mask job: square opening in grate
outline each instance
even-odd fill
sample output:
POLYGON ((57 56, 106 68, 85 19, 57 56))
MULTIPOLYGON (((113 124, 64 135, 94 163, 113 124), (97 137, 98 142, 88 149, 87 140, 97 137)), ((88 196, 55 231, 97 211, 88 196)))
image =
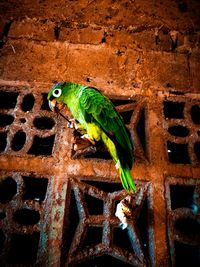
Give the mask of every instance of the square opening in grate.
POLYGON ((82 247, 83 249, 88 246, 93 246, 102 242, 102 235, 103 231, 102 227, 94 226, 89 226, 87 229, 86 235, 83 242, 82 247))
POLYGON ((200 224, 196 219, 190 218, 180 218, 176 220, 175 225, 176 232, 177 232, 182 236, 187 236, 188 240, 190 240, 188 239, 192 240, 194 243, 195 239, 197 244, 199 240, 200 242, 200 224))
POLYGON ((175 257, 176 267, 189 267, 187 266, 195 267, 199 267, 200 265, 200 255, 199 250, 200 252, 200 245, 198 246, 197 246, 186 244, 181 243, 177 241, 175 241, 175 257))
POLYGON ((53 135, 46 137, 40 137, 36 135, 35 137, 34 135, 33 143, 31 147, 28 152, 28 154, 34 155, 37 156, 41 155, 46 156, 52 155, 52 152, 54 143, 55 135, 53 135))
POLYGON ((12 234, 11 239, 10 246, 10 250, 8 254, 8 262, 14 264, 31 264, 35 263, 37 259, 38 246, 39 244, 40 234, 39 232, 35 232, 32 234, 18 234, 16 233, 12 234))
POLYGON ((0 113, 0 127, 4 127, 13 123, 14 119, 14 117, 12 115, 8 114, 6 114, 0 113))
POLYGON ((33 124, 37 129, 42 130, 49 130, 53 128, 55 124, 54 120, 52 118, 44 116, 40 117, 36 117, 33 121, 33 124))
POLYGON ((170 118, 175 118, 179 119, 184 118, 184 112, 183 114, 185 103, 183 102, 176 102, 168 101, 164 101, 164 114, 165 118, 172 119, 170 118))
POLYGON ((47 188, 48 184, 48 180, 47 178, 33 177, 27 176, 23 176, 24 184, 24 190, 23 199, 30 199, 38 201, 44 201, 46 196, 47 188))
POLYGON ((197 204, 196 201, 195 190, 195 186, 185 185, 170 185, 170 190, 171 208, 173 210, 179 208, 189 208, 193 209, 197 204))
POLYGON ((90 215, 98 215, 103 214, 103 204, 104 206, 103 200, 97 198, 85 193, 84 195, 87 205, 88 211, 90 215))
POLYGON ((186 164, 190 164, 191 162, 188 151, 188 144, 180 144, 168 141, 167 142, 167 149, 169 160, 172 163, 186 164))
POLYGON ((0 108, 3 109, 11 109, 15 108, 17 102, 17 98, 19 94, 16 92, 0 91, 0 108))
POLYGON ((14 212, 13 219, 15 221, 19 224, 24 225, 33 225, 38 223, 40 219, 40 215, 39 211, 34 210, 29 208, 24 208, 17 210, 14 212))
POLYGON ((9 203, 16 194, 17 192, 17 184, 15 180, 11 177, 7 177, 5 178, 1 178, 0 181, 0 203, 5 204, 5 203, 9 203))

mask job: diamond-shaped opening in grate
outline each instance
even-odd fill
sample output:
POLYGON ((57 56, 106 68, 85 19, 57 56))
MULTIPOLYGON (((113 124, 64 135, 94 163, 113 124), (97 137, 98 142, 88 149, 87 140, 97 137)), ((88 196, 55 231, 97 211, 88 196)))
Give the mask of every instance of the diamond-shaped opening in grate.
POLYGON ((35 263, 37 259, 38 246, 39 244, 40 234, 39 232, 35 232, 31 234, 23 234, 15 233, 11 235, 10 249, 8 255, 8 262, 14 264, 31 264, 35 263))
POLYGON ((194 124, 200 124, 200 106, 196 105, 195 105, 191 107, 191 112, 190 110, 191 114, 191 117, 194 124))
POLYGON ((113 244, 121 248, 128 250, 129 252, 133 252, 134 250, 133 246, 132 246, 130 237, 128 232, 127 229, 123 230, 122 229, 121 227, 114 227, 113 232, 113 244))
POLYGON ((55 124, 54 120, 51 118, 43 116, 44 117, 37 117, 33 120, 33 124, 37 129, 42 130, 49 130, 53 128, 55 124))
POLYGON ((177 241, 175 241, 175 259, 176 267, 189 267, 187 266, 195 267, 199 267, 200 265, 200 252, 199 254, 200 249, 200 245, 194 245, 184 244, 177 241))
POLYGON ((111 183, 105 182, 95 181, 83 180, 82 182, 86 183, 87 184, 91 185, 105 192, 109 192, 111 193, 117 191, 123 190, 123 188, 121 184, 119 183, 111 183))
POLYGON ((68 216, 65 217, 62 240, 61 257, 61 266, 63 266, 66 259, 66 254, 69 250, 77 227, 80 219, 79 218, 78 207, 78 203, 77 203, 74 190, 71 190, 70 195, 70 200, 67 201, 70 201, 68 212, 68 216))
POLYGON ((26 140, 26 133, 21 130, 17 131, 19 132, 16 132, 12 140, 11 147, 13 151, 19 151, 24 147, 26 140))
POLYGON ((90 215, 98 215, 103 214, 103 204, 104 206, 103 200, 97 198, 85 193, 84 196, 85 199, 87 204, 88 211, 90 215))
POLYGON ((89 226, 87 229, 86 235, 83 242, 82 246, 83 250, 85 247, 93 245, 93 246, 98 244, 102 242, 102 235, 103 231, 102 227, 94 226, 89 226))
POLYGON ((188 151, 188 144, 180 144, 168 141, 167 142, 167 149, 169 161, 172 163, 186 164, 190 164, 191 162, 188 151))
POLYGON ((3 109, 11 109, 15 108, 17 102, 17 98, 19 94, 16 92, 0 91, 0 108, 3 109))
POLYGON ((168 132, 172 135, 181 137, 185 137, 188 136, 189 132, 189 129, 187 127, 179 125, 175 126, 172 126, 168 128, 168 132))
POLYGON ((183 102, 176 102, 168 101, 164 101, 164 114, 165 118, 172 119, 170 118, 175 118, 180 119, 184 118, 184 112, 183 114, 185 103, 183 102))
POLYGON ((188 218, 179 218, 181 219, 177 219, 177 221, 175 223, 175 228, 180 234, 181 235, 187 236, 189 238, 193 240, 197 239, 196 238, 200 240, 200 225, 196 219, 188 218))
POLYGON ((130 111, 124 111, 120 112, 121 117, 122 117, 125 124, 126 125, 130 124, 132 115, 133 115, 133 110, 128 110, 130 111))
POLYGON ((104 256, 97 257, 93 259, 86 261, 82 263, 76 264, 73 266, 80 267, 98 267, 108 266, 123 267, 136 267, 135 265, 129 264, 111 256, 107 255, 102 255, 104 256))
POLYGON ((4 152, 6 148, 7 144, 7 132, 0 132, 0 152, 4 152))
POLYGON ((50 109, 47 97, 48 94, 46 93, 42 93, 42 101, 41 110, 45 110, 50 111, 52 110, 50 109))
POLYGON ((196 155, 198 161, 200 161, 200 142, 196 142, 194 145, 194 151, 196 155))
POLYGON ((33 177, 27 176, 23 176, 24 186, 23 200, 24 199, 29 199, 39 201, 44 201, 46 196, 47 188, 48 184, 48 180, 47 178, 33 177))
POLYGON ((185 185, 170 185, 170 190, 171 208, 173 210, 179 208, 190 208, 195 210, 197 205, 196 200, 195 186, 185 185))
POLYGON ((10 202, 17 192, 17 184, 15 180, 11 177, 7 177, 5 178, 1 178, 0 181, 0 203, 4 204, 10 202))
POLYGON ((40 215, 39 211, 37 211, 30 209, 24 208, 16 211, 15 212, 13 215, 13 219, 19 224, 26 225, 33 225, 38 223, 40 219, 40 215))
POLYGON ((14 119, 14 117, 12 115, 8 114, 6 114, 0 113, 0 127, 4 127, 13 123, 14 119))
POLYGON ((55 135, 53 135, 46 137, 40 137, 36 135, 37 136, 34 136, 33 142, 31 147, 28 152, 28 154, 34 155, 37 156, 41 155, 45 156, 52 155, 52 152, 54 143, 55 135))
POLYGON ((27 111, 31 111, 33 107, 35 102, 35 98, 32 93, 28 93, 30 94, 25 95, 22 102, 21 107, 22 111, 27 112, 27 111))

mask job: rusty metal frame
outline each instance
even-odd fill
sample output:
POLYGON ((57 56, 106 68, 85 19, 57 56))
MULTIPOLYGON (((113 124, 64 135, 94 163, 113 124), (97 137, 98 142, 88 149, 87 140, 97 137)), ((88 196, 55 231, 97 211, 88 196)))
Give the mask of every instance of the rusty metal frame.
MULTIPOLYGON (((2 85, 1 90, 20 92, 20 96, 17 103, 17 109, 13 111, 17 124, 13 126, 13 133, 22 125, 25 132, 45 136, 55 133, 55 139, 52 154, 47 156, 43 155, 36 156, 27 154, 28 144, 20 151, 14 152, 9 149, 0 154, 0 161, 1 169, 6 176, 20 177, 23 173, 33 175, 37 177, 47 177, 49 182, 48 192, 45 207, 43 206, 40 211, 44 219, 34 227, 40 227, 40 231, 45 235, 40 239, 39 250, 37 260, 33 266, 61 266, 61 264, 75 266, 87 259, 91 260, 91 250, 98 255, 109 253, 126 264, 140 266, 176 266, 173 253, 175 236, 174 225, 176 217, 170 207, 170 184, 182 184, 189 185, 195 181, 197 189, 199 187, 200 171, 198 158, 193 149, 194 142, 199 142, 199 125, 191 121, 190 110, 193 105, 199 105, 199 95, 171 95, 160 92, 151 95, 119 96, 109 96, 118 99, 133 100, 133 102, 119 106, 119 111, 134 109, 129 125, 127 125, 134 140, 136 160, 132 170, 132 174, 139 188, 137 195, 142 196, 146 195, 149 200, 149 217, 150 223, 149 228, 150 252, 148 256, 144 256, 137 239, 132 252, 127 255, 122 248, 111 247, 113 235, 109 234, 109 225, 117 226, 117 218, 110 216, 113 199, 119 199, 125 196, 125 192, 116 190, 109 193, 95 186, 87 183, 89 181, 116 184, 120 182, 112 160, 96 158, 84 158, 84 154, 74 159, 72 158, 73 150, 73 132, 68 129, 64 120, 47 111, 40 110, 42 101, 42 93, 47 93, 51 85, 40 83, 36 84, 10 83, 2 85), (68 251, 64 249, 64 238, 67 234, 67 229, 70 219, 68 215, 70 203, 70 192, 75 189, 76 199, 82 211, 80 225, 68 251), (81 234, 87 225, 103 224, 105 218, 104 244, 98 244, 88 251, 80 249, 79 243, 83 242, 84 238, 81 234), (169 161, 169 155, 167 141, 182 143, 188 143, 188 154, 191 159, 191 163, 174 163, 169 161), (86 203, 82 196, 84 191, 97 198, 101 198, 105 204, 105 214, 90 217, 87 212, 86 203), (163 109, 164 101, 185 102, 184 118, 180 119, 166 118, 163 109), (32 123, 35 117, 46 116, 54 119, 55 125, 51 130, 40 131, 34 128, 32 123), (33 111, 25 113, 20 111, 20 106, 26 93, 32 93, 35 98, 35 106, 33 111), (142 109, 144 109, 145 123, 144 122, 146 150, 145 153, 136 129, 142 109), (175 125, 187 126, 190 132, 189 136, 181 137, 173 136, 168 132, 168 128, 175 125), (31 128, 21 124, 20 118, 25 118, 31 128)), ((9 231, 6 230, 8 217, 0 220, 0 228, 6 232, 13 231, 16 225, 10 221, 9 231)), ((6 208, 10 209, 10 214, 14 212, 14 207, 18 202, 13 199, 10 203, 6 204, 6 208)), ((183 210, 176 216, 190 216, 187 210, 183 210)), ((136 205, 135 217, 137 214, 141 203, 136 205)), ((27 227, 23 226, 21 230, 26 232, 27 227)), ((0 110, 6 114, 11 111, 0 110)), ((20 199, 21 191, 16 194, 20 199)), ((1 203, 1 210, 6 209, 1 203)), ((29 140, 31 146, 31 136, 29 140)), ((2 259, 6 262, 1 254, 2 259)))

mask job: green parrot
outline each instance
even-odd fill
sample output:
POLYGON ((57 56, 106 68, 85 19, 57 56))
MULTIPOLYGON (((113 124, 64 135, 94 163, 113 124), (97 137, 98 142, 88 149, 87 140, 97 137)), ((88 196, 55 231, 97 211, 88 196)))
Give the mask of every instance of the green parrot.
POLYGON ((101 141, 105 145, 111 156, 119 172, 122 185, 128 193, 132 193, 136 192, 136 187, 130 172, 134 158, 133 157, 133 145, 122 118, 116 110, 111 101, 98 90, 95 88, 85 86, 78 84, 67 82, 62 82, 54 85, 51 89, 48 94, 49 105, 52 110, 60 113, 63 108, 67 106, 77 124, 76 125, 81 132, 85 131, 85 134, 81 137, 89 139, 92 144, 101 141))

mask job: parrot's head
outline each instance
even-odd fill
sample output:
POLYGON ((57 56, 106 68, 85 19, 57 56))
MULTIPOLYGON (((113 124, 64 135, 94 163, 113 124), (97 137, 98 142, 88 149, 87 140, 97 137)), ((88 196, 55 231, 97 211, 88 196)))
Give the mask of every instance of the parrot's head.
POLYGON ((49 102, 49 106, 52 111, 59 112, 65 105, 63 101, 64 97, 65 90, 67 83, 65 82, 61 82, 56 84, 51 88, 51 89, 48 94, 47 98, 49 102))

